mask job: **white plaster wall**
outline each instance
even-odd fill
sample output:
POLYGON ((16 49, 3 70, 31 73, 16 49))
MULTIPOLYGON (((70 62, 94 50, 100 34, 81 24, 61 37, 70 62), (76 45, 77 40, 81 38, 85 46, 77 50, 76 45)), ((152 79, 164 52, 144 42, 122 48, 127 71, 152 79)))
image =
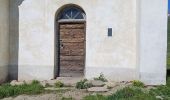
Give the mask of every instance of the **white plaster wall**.
MULTIPOLYGON (((48 80, 53 78, 54 70, 54 33, 51 33, 47 31, 46 23, 49 22, 45 20, 46 16, 45 11, 45 0, 24 0, 20 6, 19 9, 19 60, 18 75, 19 80, 30 80, 34 79, 43 80, 48 79, 48 80)), ((55 22, 51 23, 54 24, 54 23, 55 22)))
POLYGON ((9 47, 8 42, 9 44, 8 40, 9 42, 9 32, 8 34, 9 26, 9 6, 8 2, 9 4, 8 0, 0 0, 0 83, 4 82, 7 78, 8 72, 8 64, 9 56, 8 58, 9 54, 9 47))
POLYGON ((167 15, 168 5, 167 0, 140 0, 139 5, 140 3, 139 12, 139 35, 140 39, 139 44, 140 45, 139 48, 140 49, 139 53, 139 58, 140 74, 140 78, 144 83, 154 85, 166 84, 166 65, 167 37, 167 15))
POLYGON ((136 57, 137 56, 136 43, 136 0, 82 0, 24 0, 19 8, 19 80, 42 79, 49 79, 53 78, 54 74, 54 50, 55 28, 54 23, 55 15, 59 8, 67 4, 76 4, 82 7, 86 13, 87 18, 86 21, 86 53, 85 78, 92 78, 97 76, 101 73, 105 74, 106 77, 110 79, 119 81, 124 80, 133 80, 138 78, 137 70, 136 57), (113 28, 113 37, 107 37, 107 28, 113 28))

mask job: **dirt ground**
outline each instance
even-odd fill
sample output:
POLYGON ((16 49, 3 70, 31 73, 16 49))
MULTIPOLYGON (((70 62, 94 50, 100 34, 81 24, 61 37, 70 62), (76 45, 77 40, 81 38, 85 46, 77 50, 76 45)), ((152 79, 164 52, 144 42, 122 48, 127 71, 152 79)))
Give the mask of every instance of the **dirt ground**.
POLYGON ((1 99, 4 100, 60 100, 64 97, 68 98, 71 97, 75 99, 73 100, 80 100, 84 97, 88 95, 92 95, 95 94, 93 95, 97 94, 108 95, 115 93, 118 90, 125 87, 127 85, 120 85, 116 87, 111 89, 110 91, 106 92, 89 92, 85 89, 81 89, 81 90, 73 88, 69 88, 61 89, 56 91, 56 90, 52 92, 51 91, 49 92, 38 95, 21 95, 16 97, 12 97, 1 99))

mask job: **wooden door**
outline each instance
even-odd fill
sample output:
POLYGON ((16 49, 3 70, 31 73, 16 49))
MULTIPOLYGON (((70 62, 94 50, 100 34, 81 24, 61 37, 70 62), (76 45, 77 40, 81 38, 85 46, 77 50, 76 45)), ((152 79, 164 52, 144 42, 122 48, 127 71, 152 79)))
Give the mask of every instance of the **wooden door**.
POLYGON ((83 23, 60 23, 59 26, 60 32, 59 30, 60 40, 59 38, 60 42, 59 41, 60 49, 59 58, 60 60, 59 64, 60 70, 60 77, 74 77, 78 76, 83 75, 85 63, 85 24, 83 23))

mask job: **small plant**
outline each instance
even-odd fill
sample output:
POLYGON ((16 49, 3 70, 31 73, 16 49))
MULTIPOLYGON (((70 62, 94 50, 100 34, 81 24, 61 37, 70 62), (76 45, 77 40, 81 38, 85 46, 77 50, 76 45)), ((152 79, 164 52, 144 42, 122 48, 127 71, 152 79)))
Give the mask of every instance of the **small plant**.
POLYGON ((55 87, 58 88, 65 86, 64 85, 62 82, 58 81, 55 83, 55 87))
POLYGON ((85 79, 84 80, 80 80, 82 81, 76 83, 76 88, 79 89, 86 89, 91 87, 92 85, 93 84, 86 82, 89 80, 85 79))
POLYGON ((99 80, 105 82, 109 81, 103 76, 105 75, 101 73, 99 77, 93 79, 95 80, 99 80))
POLYGON ((37 80, 33 80, 32 83, 33 84, 39 84, 41 83, 37 80))
POLYGON ((144 83, 143 83, 140 81, 134 80, 132 83, 133 86, 139 87, 143 88, 144 87, 144 83))

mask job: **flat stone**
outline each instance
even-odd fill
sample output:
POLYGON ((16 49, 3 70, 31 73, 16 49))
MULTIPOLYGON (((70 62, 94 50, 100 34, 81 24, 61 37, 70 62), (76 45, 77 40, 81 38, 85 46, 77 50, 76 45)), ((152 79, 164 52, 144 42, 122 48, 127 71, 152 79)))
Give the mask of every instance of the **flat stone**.
POLYGON ((57 80, 58 81, 62 82, 64 85, 64 86, 69 87, 75 87, 77 82, 78 82, 84 78, 80 77, 73 77, 75 78, 71 77, 58 77, 57 80))
POLYGON ((45 88, 45 90, 55 91, 60 90, 68 90, 70 88, 59 88, 51 87, 47 87, 49 88, 45 88))
POLYGON ((156 96, 156 99, 162 100, 164 99, 160 96, 156 96))
POLYGON ((12 80, 10 83, 11 85, 19 81, 15 80, 12 80))
POLYGON ((11 97, 7 98, 2 99, 4 100, 15 100, 11 97))
POLYGON ((27 84, 31 84, 32 82, 32 80, 27 80, 29 81, 23 81, 27 84))
POLYGON ((110 90, 105 87, 92 87, 87 89, 89 92, 108 92, 110 90))
POLYGON ((14 80, 10 82, 10 85, 14 86, 17 85, 22 85, 26 82, 20 81, 20 82, 16 80, 14 80))
POLYGON ((46 84, 50 85, 51 86, 55 86, 55 84, 58 80, 59 81, 63 83, 65 87, 75 87, 77 82, 83 79, 82 77, 73 77, 75 78, 71 77, 58 77, 57 79, 45 81, 40 82, 45 88, 46 84))
POLYGON ((59 100, 59 98, 57 98, 56 94, 45 94, 43 95, 36 95, 32 96, 26 95, 21 95, 16 97, 12 99, 11 98, 7 99, 2 99, 5 100, 59 100))
POLYGON ((92 84, 92 86, 97 87, 102 87, 106 84, 102 81, 98 80, 92 80, 88 82, 92 84))
POLYGON ((154 86, 146 86, 147 91, 148 90, 155 89, 157 88, 154 86))
POLYGON ((49 80, 44 83, 51 85, 49 86, 54 86, 57 81, 58 80, 49 80))
POLYGON ((47 87, 45 86, 49 83, 46 81, 41 81, 40 83, 43 87, 47 87))
POLYGON ((113 88, 119 85, 117 82, 105 82, 105 86, 110 87, 108 88, 113 88))

